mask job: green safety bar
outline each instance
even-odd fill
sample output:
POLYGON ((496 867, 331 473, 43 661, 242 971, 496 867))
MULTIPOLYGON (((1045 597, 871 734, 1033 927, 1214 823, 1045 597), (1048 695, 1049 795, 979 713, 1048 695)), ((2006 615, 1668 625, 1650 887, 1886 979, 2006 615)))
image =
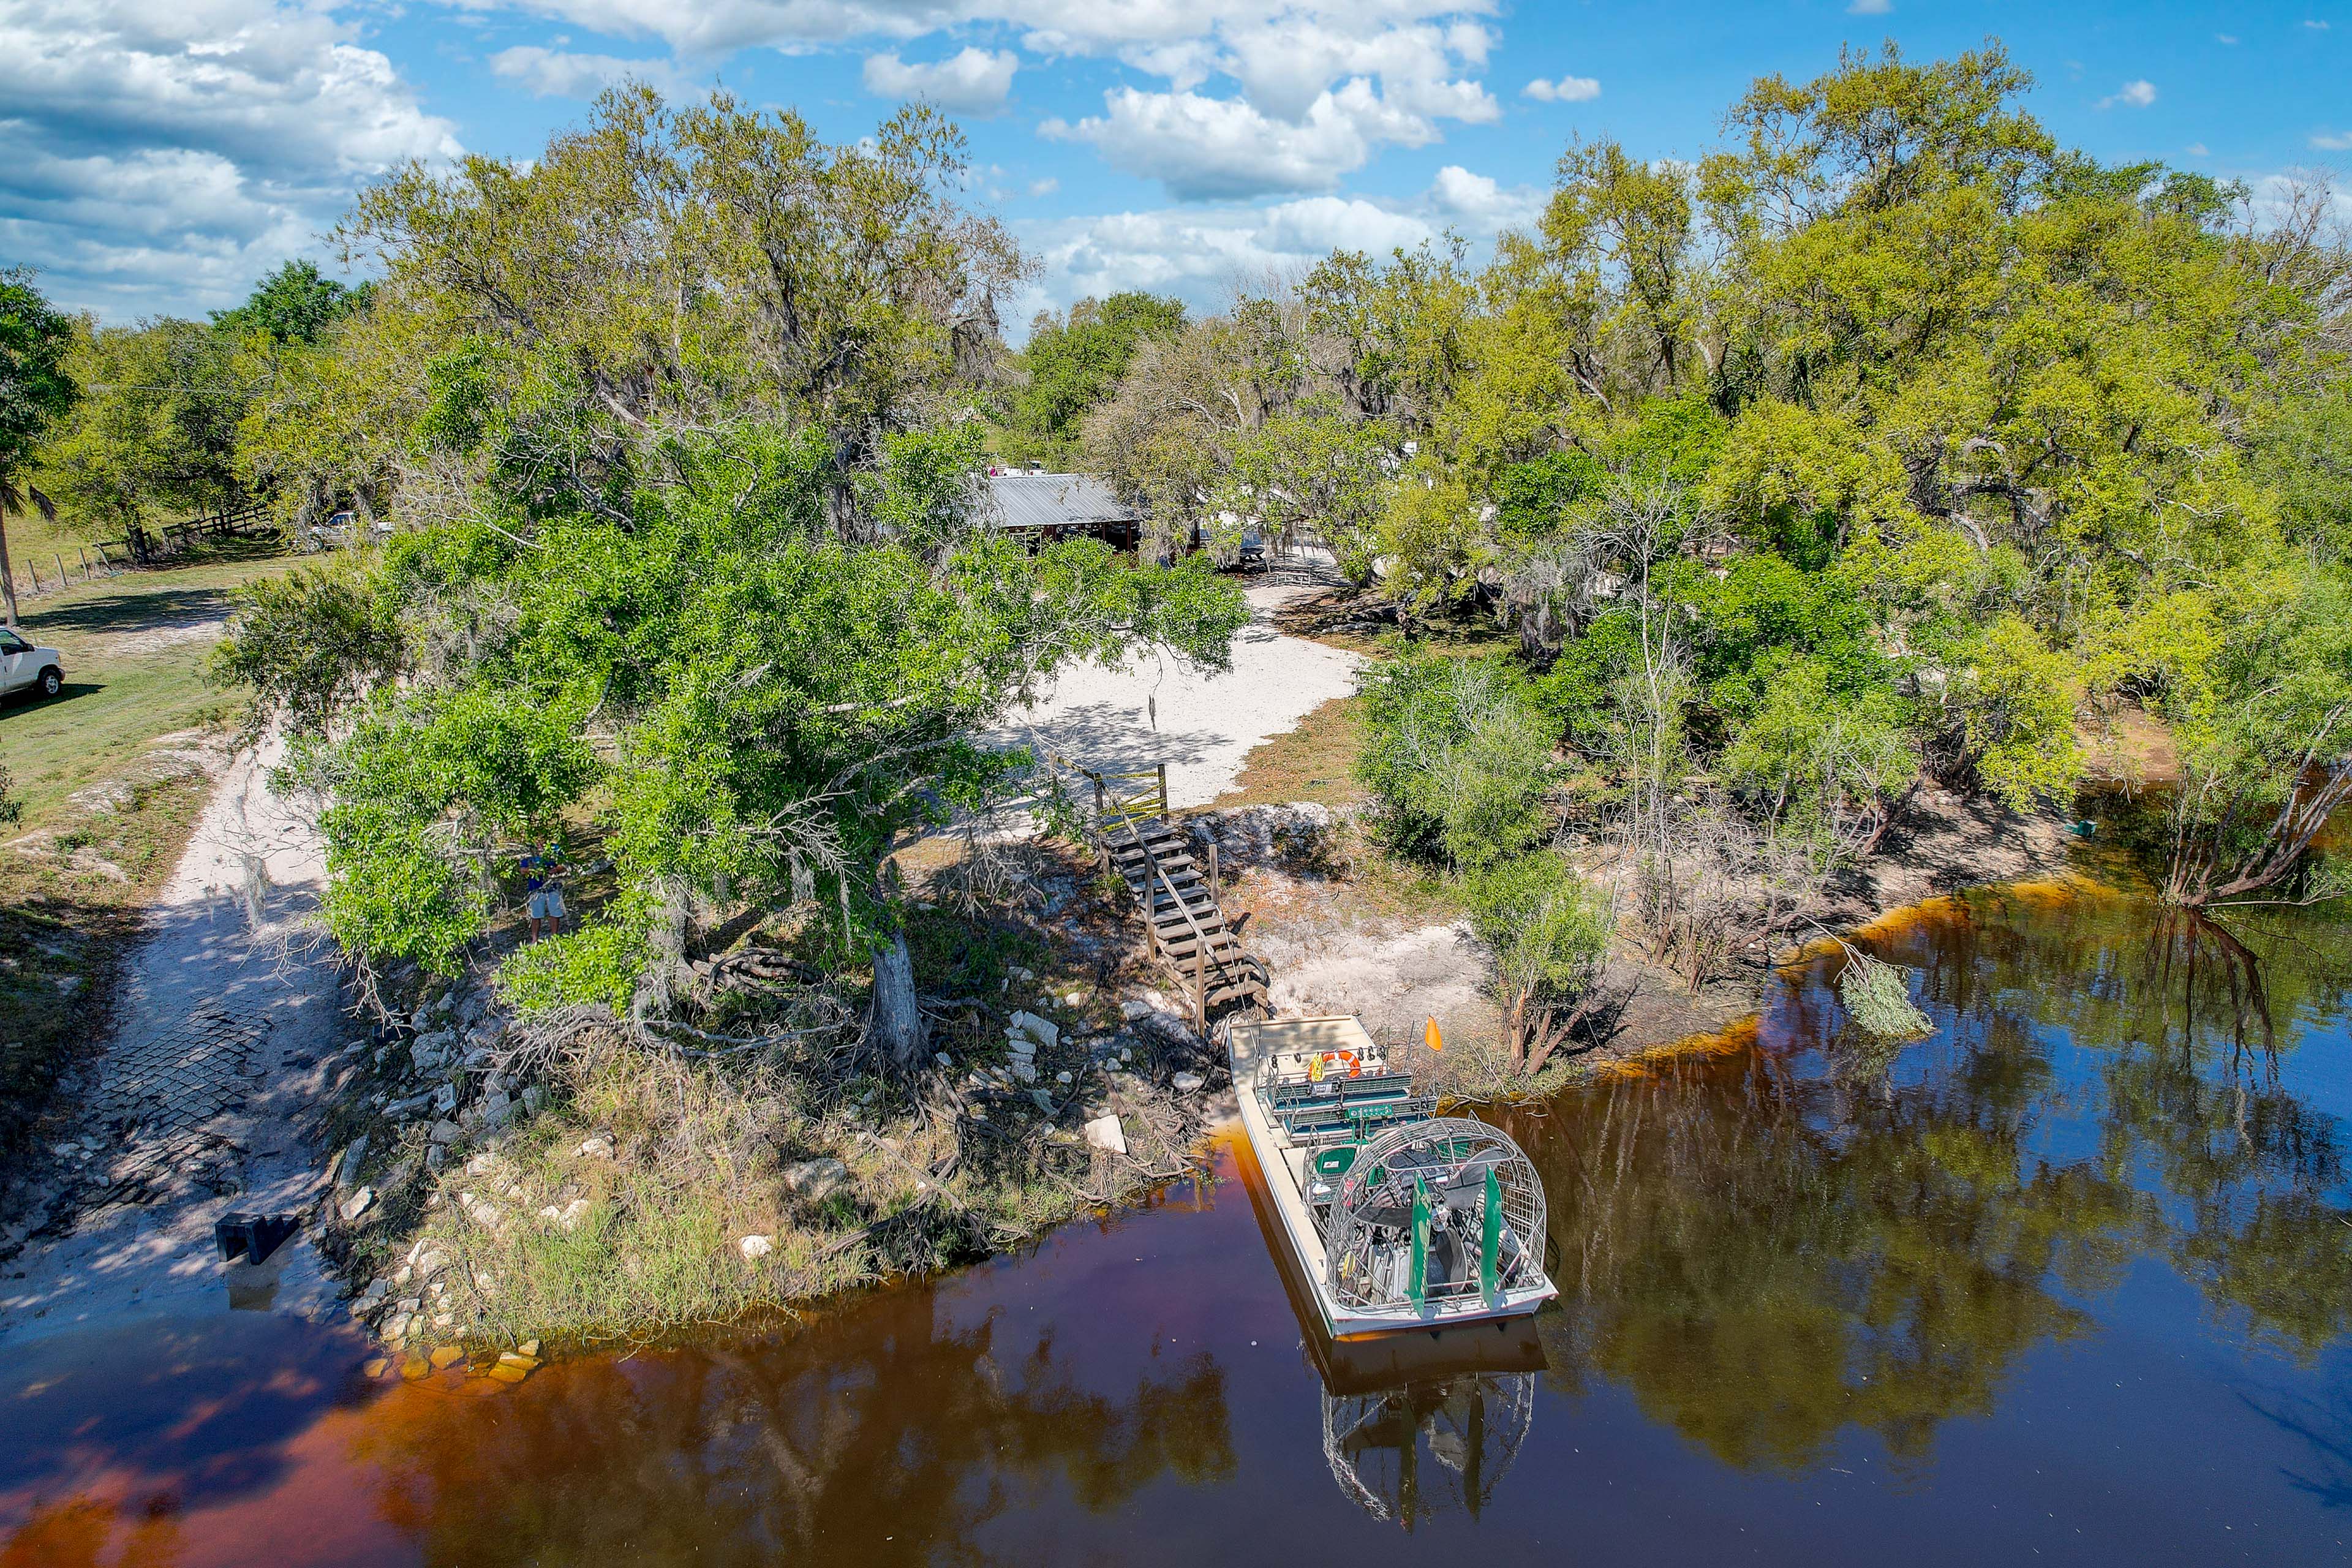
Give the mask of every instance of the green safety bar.
POLYGON ((1490 1165, 1486 1173, 1482 1230, 1480 1280, 1482 1293, 1491 1301, 1497 1295, 1499 1281, 1499 1254, 1503 1219, 1501 1194, 1496 1168, 1490 1165))
POLYGON ((1412 1248, 1409 1295, 1417 1309, 1425 1306, 1427 1287, 1427 1263, 1431 1237, 1431 1212, 1426 1184, 1416 1178, 1412 1223, 1412 1248))

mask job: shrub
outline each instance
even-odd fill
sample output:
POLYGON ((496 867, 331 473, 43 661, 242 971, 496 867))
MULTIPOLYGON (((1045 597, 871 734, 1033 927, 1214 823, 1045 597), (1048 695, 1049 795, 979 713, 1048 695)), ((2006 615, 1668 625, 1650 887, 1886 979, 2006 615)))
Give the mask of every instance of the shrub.
POLYGON ((1599 894, 1554 853, 1542 851, 1496 861, 1468 879, 1472 932, 1492 956, 1504 1017, 1504 1031, 1513 1067, 1528 1074, 1538 1073, 1591 1007, 1612 934, 1607 908, 1599 894))
POLYGON ((1501 667, 1489 662, 1410 656, 1368 669, 1359 686, 1366 700, 1366 742, 1357 772, 1379 802, 1383 839, 1398 852, 1472 870, 1524 851, 1540 840, 1549 827, 1542 802, 1554 775, 1549 727, 1501 667))

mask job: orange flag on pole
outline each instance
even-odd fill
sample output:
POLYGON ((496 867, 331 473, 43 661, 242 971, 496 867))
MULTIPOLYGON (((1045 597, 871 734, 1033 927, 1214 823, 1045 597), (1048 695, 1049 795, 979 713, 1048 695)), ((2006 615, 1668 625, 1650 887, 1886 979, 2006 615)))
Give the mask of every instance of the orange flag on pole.
POLYGON ((1424 1040, 1429 1049, 1434 1052, 1442 1052, 1444 1048, 1442 1035, 1437 1023, 1433 1016, 1428 1016, 1425 1023, 1424 1040))

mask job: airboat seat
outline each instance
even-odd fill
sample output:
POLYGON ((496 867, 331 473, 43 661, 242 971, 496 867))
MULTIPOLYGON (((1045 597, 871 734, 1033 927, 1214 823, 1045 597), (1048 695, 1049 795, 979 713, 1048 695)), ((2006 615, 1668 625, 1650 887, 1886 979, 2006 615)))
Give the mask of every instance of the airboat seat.
POLYGON ((1359 1147, 1353 1143, 1335 1146, 1317 1152, 1312 1158, 1312 1168, 1315 1174, 1328 1179, 1345 1175, 1352 1168, 1359 1147))

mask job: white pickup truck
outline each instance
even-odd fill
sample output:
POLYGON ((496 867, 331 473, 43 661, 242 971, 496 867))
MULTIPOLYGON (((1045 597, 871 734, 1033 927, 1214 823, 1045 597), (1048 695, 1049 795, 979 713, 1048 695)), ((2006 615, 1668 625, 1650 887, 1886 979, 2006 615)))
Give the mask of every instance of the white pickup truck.
POLYGON ((62 688, 62 657, 56 648, 35 646, 9 628, 0 627, 0 697, 29 689, 37 689, 43 698, 55 698, 62 688))

